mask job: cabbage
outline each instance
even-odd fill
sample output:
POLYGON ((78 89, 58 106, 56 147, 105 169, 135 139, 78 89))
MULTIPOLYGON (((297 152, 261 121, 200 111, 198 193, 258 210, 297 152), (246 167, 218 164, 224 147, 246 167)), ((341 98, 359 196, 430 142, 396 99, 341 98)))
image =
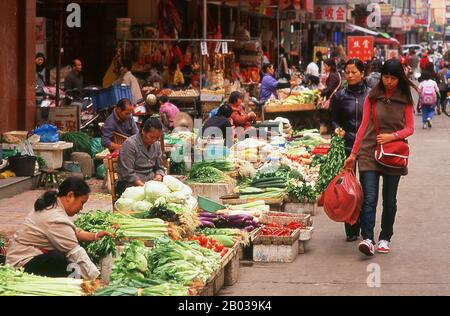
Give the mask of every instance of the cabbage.
POLYGON ((160 197, 169 195, 171 192, 167 185, 162 182, 154 181, 149 181, 145 183, 144 187, 145 193, 145 197, 148 201, 153 202, 158 198, 160 197))
POLYGON ((190 196, 190 197, 187 203, 187 206, 189 210, 194 210, 198 205, 197 199, 193 196, 190 196))
POLYGON ((181 181, 172 176, 166 175, 168 176, 164 176, 163 181, 163 183, 167 185, 169 189, 173 192, 177 192, 183 190, 184 186, 185 186, 181 181))
POLYGON ((128 198, 120 197, 115 203, 115 208, 120 211, 129 211, 133 210, 133 204, 136 202, 133 200, 128 198))
POLYGON ((173 192, 166 196, 166 200, 169 204, 170 203, 184 204, 188 202, 190 195, 186 195, 186 193, 182 191, 177 191, 179 192, 173 192))
POLYGON ((180 191, 183 192, 187 195, 190 196, 194 195, 193 194, 193 192, 190 186, 186 185, 184 185, 184 188, 180 191))
POLYGON ((152 204, 150 202, 146 201, 137 201, 133 203, 133 208, 132 210, 139 212, 144 212, 149 210, 152 206, 152 204))
POLYGON ((126 189, 122 195, 121 198, 126 198, 131 199, 135 201, 141 201, 145 199, 145 194, 144 187, 130 187, 126 189))

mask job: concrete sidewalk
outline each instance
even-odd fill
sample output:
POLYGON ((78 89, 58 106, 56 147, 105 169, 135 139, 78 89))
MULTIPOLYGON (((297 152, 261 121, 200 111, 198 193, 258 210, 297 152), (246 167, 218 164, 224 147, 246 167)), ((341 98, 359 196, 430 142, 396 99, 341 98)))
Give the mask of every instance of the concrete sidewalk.
MULTIPOLYGON (((421 117, 416 116, 415 133, 410 139, 411 153, 409 175, 401 179, 398 196, 398 209, 391 247, 391 253, 387 255, 376 254, 369 259, 357 251, 357 242, 346 243, 343 224, 332 222, 323 212, 314 217, 315 232, 312 239, 307 246, 307 253, 298 256, 295 262, 282 264, 255 264, 250 267, 241 266, 239 280, 236 284, 221 291, 221 295, 408 295, 450 295, 450 254, 449 250, 450 220, 448 188, 450 184, 450 118, 444 115, 435 116, 432 129, 422 130, 421 117), (375 281, 372 274, 379 266, 381 287, 369 287, 366 280, 375 281)), ((375 235, 377 238, 380 230, 381 203, 380 197, 375 235)))

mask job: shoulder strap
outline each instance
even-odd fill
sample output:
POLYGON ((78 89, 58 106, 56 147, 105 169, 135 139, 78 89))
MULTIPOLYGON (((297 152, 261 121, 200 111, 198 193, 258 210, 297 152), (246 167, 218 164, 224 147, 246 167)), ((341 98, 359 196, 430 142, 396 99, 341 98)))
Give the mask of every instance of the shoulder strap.
POLYGON ((375 102, 371 102, 371 106, 373 115, 373 118, 375 130, 378 136, 380 134, 378 122, 376 114, 376 111, 375 102))
POLYGON ((341 77, 338 71, 337 73, 339 77, 339 83, 331 95, 330 94, 329 100, 331 100, 331 99, 336 93, 340 87, 342 82, 341 77))

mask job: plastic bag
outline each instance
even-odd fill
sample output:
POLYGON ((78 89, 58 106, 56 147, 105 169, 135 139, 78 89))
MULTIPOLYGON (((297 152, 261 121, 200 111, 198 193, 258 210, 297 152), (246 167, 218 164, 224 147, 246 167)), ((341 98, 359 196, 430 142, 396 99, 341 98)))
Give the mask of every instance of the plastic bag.
POLYGON ((45 124, 33 130, 33 134, 39 135, 40 137, 40 142, 50 143, 54 143, 59 141, 59 138, 58 129, 56 126, 49 124, 45 124))
POLYGON ((323 199, 324 209, 329 218, 338 222, 345 222, 354 225, 359 217, 359 214, 361 210, 363 199, 363 194, 362 189, 355 176, 354 171, 350 170, 344 170, 331 181, 323 194, 323 199))
POLYGON ((104 178, 106 175, 106 169, 104 164, 101 164, 97 166, 96 171, 96 178, 99 179, 104 179, 104 178))
POLYGON ((96 154, 97 154, 103 151, 104 149, 101 142, 101 138, 92 138, 90 144, 90 149, 91 157, 94 158, 95 158, 96 154))

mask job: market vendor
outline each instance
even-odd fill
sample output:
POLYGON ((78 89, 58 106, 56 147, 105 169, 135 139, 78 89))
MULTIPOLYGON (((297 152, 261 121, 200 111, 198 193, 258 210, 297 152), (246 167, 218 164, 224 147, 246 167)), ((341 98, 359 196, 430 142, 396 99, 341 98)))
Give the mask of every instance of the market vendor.
POLYGON ((122 146, 112 141, 114 132, 124 135, 128 137, 137 134, 139 131, 137 127, 136 123, 132 117, 133 107, 130 100, 125 98, 120 100, 115 107, 112 114, 107 118, 103 126, 102 131, 102 145, 107 148, 111 151, 119 150, 122 146))
POLYGON ((233 91, 229 97, 229 103, 231 107, 232 111, 231 118, 235 127, 241 127, 245 130, 251 129, 251 123, 256 120, 256 114, 253 112, 246 113, 242 105, 243 95, 238 91, 233 91))
POLYGON ((116 193, 119 197, 126 188, 133 186, 144 186, 144 183, 150 180, 162 181, 165 174, 162 157, 162 153, 160 141, 163 127, 161 121, 155 117, 150 117, 145 122, 140 132, 128 138, 123 144, 119 154, 118 173, 119 178, 116 189, 116 193))
POLYGON ((136 104, 137 102, 143 98, 141 90, 139 83, 137 79, 132 73, 131 71, 132 67, 132 62, 130 59, 126 59, 121 62, 123 63, 122 64, 120 70, 120 75, 119 79, 114 82, 114 84, 124 84, 131 87, 132 103, 132 104, 136 104))
POLYGON ((273 64, 264 64, 262 68, 264 75, 261 83, 260 96, 260 102, 269 100, 272 95, 276 98, 278 98, 277 90, 280 89, 289 88, 298 84, 295 81, 287 82, 286 83, 278 82, 274 77, 275 70, 273 64))
POLYGON ((177 106, 170 102, 169 103, 169 98, 164 95, 160 97, 160 102, 159 113, 164 127, 164 131, 172 131, 174 127, 174 121, 176 116, 180 111, 177 106))
POLYGON ((202 131, 202 138, 211 137, 216 137, 220 136, 215 133, 221 130, 221 137, 223 137, 225 144, 229 133, 232 138, 235 132, 232 129, 232 121, 231 117, 232 113, 232 108, 226 103, 222 104, 218 110, 217 115, 210 117, 204 124, 202 131))
POLYGON ((34 204, 34 211, 28 214, 22 225, 10 241, 6 257, 6 264, 16 268, 24 267, 25 272, 48 277, 67 277, 78 272, 83 279, 96 279, 100 274, 94 263, 90 260, 84 248, 80 246, 79 242, 89 242, 98 240, 110 233, 103 231, 95 233, 86 232, 75 227, 71 218, 80 212, 89 198, 90 189, 87 183, 82 179, 71 176, 61 183, 57 191, 46 191, 34 204))

